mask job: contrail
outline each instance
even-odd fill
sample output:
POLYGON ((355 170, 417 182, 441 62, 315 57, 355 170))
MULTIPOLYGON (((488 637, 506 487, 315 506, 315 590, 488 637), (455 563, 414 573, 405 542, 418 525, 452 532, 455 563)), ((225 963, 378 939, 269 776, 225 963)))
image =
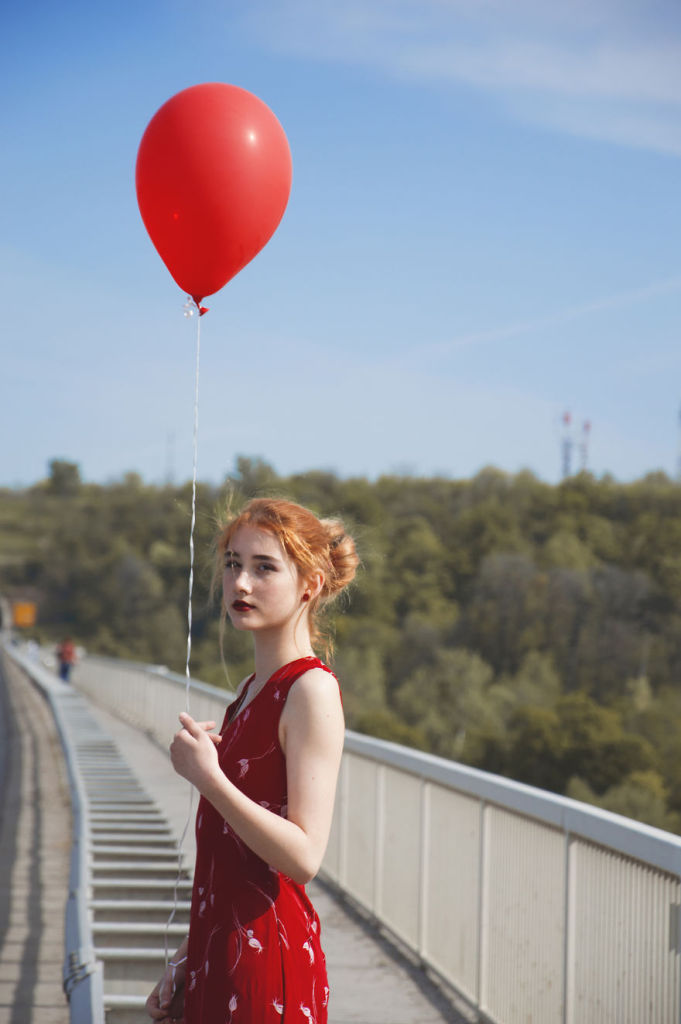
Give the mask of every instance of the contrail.
POLYGON ((646 301, 657 296, 681 290, 681 276, 654 283, 646 286, 597 299, 591 302, 564 309, 546 317, 523 321, 505 326, 466 334, 450 340, 431 344, 418 349, 419 356, 445 354, 463 347, 510 338, 534 332, 549 327, 557 326, 602 311, 616 309, 646 301))

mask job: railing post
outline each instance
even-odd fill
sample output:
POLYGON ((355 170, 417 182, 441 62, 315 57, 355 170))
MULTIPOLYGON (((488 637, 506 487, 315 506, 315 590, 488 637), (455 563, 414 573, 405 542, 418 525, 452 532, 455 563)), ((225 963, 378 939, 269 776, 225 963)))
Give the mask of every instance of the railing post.
POLYGON ((375 808, 374 861, 374 869, 373 890, 374 894, 372 911, 377 917, 383 913, 382 901, 384 870, 385 836, 385 766, 377 764, 376 769, 375 808))
POLYGON ((420 860, 419 871, 420 875, 419 894, 418 944, 417 949, 419 956, 423 959, 427 953, 429 870, 431 826, 431 786, 424 778, 421 783, 420 842, 420 860))
MULTIPOLYGON (((676 917, 676 935, 675 933, 676 947, 677 951, 681 951, 681 901, 676 907, 675 911, 676 917)), ((681 970, 679 970, 677 977, 677 985, 679 1012, 679 1022, 681 1023, 681 970)))
POLYGON ((572 882, 572 873, 573 867, 571 853, 571 839, 570 832, 566 829, 564 834, 565 842, 564 875, 564 920, 563 943, 563 971, 562 1018, 563 1024, 568 1024, 570 1017, 570 1002, 573 961, 572 937, 574 933, 573 924, 573 910, 572 905, 574 889, 572 882))
POLYGON ((476 1009, 482 1010, 484 976, 483 978, 483 970, 486 951, 487 930, 485 926, 488 882, 488 865, 487 834, 487 802, 481 798, 479 806, 479 838, 478 871, 478 938, 476 984, 476 1009))

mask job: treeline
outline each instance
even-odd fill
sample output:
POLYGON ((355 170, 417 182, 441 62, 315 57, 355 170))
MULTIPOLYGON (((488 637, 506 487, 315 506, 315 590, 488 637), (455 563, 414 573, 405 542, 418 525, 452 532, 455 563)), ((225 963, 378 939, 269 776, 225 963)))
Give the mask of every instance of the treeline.
MULTIPOLYGON (((219 685, 227 685, 219 654, 219 604, 210 602, 213 538, 224 506, 261 492, 286 495, 324 515, 341 514, 357 539, 363 566, 349 600, 333 616, 336 646, 334 666, 342 681, 348 726, 597 804, 681 833, 681 488, 660 473, 626 485, 581 474, 552 487, 525 471, 513 476, 488 468, 470 480, 385 476, 374 482, 315 471, 283 478, 261 460, 241 458, 221 488, 198 485, 192 674, 219 685)), ((191 489, 145 485, 135 473, 105 487, 81 482, 76 464, 54 461, 48 479, 26 490, 0 490, 0 594, 39 600, 39 640, 55 640, 67 632, 90 650, 184 669, 191 489)), ((249 670, 249 639, 226 628, 225 656, 233 683, 249 670)))

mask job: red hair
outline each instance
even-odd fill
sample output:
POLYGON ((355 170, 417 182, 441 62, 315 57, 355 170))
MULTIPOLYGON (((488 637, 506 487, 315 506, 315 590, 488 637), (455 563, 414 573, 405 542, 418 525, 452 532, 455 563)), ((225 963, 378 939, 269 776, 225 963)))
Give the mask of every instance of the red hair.
POLYGON ((342 592, 354 578, 359 561, 353 538, 347 534, 341 521, 334 519, 320 519, 310 510, 293 502, 279 498, 254 498, 224 524, 217 538, 217 556, 214 580, 216 584, 222 572, 225 555, 237 530, 243 526, 250 526, 272 533, 278 540, 289 559, 294 563, 301 578, 305 580, 320 572, 324 581, 320 592, 309 603, 310 636, 313 647, 322 644, 326 657, 331 653, 332 646, 329 638, 321 632, 318 621, 320 611, 342 592))

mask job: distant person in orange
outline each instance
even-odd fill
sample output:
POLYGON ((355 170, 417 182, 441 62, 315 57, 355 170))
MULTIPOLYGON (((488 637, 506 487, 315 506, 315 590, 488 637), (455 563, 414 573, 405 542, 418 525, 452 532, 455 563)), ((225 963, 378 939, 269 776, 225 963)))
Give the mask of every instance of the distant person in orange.
POLYGON ((57 647, 57 656, 59 664, 59 676, 64 682, 69 682, 71 670, 76 660, 76 654, 75 647, 70 637, 65 637, 61 644, 57 647))

